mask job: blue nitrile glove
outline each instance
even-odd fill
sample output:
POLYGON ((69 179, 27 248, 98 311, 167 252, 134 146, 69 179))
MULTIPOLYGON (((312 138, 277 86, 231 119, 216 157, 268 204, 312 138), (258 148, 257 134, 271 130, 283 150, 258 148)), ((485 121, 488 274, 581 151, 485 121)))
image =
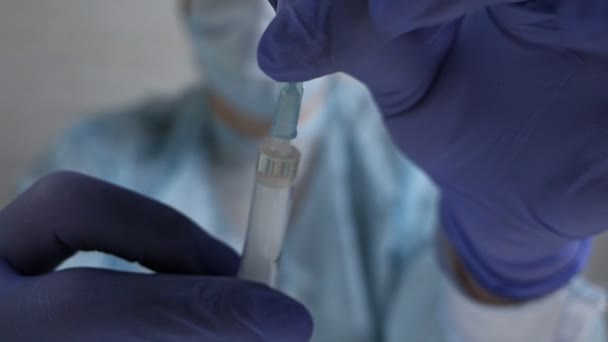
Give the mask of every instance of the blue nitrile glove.
POLYGON ((356 77, 369 87, 385 117, 386 123, 397 145, 435 180, 442 191, 442 226, 468 270, 484 288, 505 298, 526 299, 545 294, 562 286, 583 267, 589 252, 589 237, 608 228, 608 38, 608 2, 601 0, 551 0, 510 3, 498 0, 281 0, 278 5, 278 13, 262 39, 258 54, 260 66, 272 77, 280 81, 302 81, 340 71, 356 77))
POLYGON ((304 307, 291 299, 265 286, 228 277, 236 274, 238 256, 227 247, 201 231, 194 223, 170 208, 132 192, 76 173, 60 172, 48 176, 35 184, 16 200, 0 212, 0 341, 305 341, 311 336, 311 319, 304 307), (78 250, 96 250, 110 253, 141 264, 163 274, 134 274, 98 269, 69 269, 52 272, 55 267, 78 250))

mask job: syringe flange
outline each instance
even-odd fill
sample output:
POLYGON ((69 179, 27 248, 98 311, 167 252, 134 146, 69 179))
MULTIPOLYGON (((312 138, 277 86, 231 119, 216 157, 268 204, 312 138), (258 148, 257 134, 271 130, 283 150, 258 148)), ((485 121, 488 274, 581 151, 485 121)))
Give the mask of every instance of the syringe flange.
POLYGON ((291 181, 294 180, 297 175, 297 171, 300 157, 299 158, 299 153, 296 149, 292 150, 295 151, 288 156, 280 156, 274 155, 270 149, 263 148, 258 158, 256 170, 258 174, 269 177, 286 179, 291 181))

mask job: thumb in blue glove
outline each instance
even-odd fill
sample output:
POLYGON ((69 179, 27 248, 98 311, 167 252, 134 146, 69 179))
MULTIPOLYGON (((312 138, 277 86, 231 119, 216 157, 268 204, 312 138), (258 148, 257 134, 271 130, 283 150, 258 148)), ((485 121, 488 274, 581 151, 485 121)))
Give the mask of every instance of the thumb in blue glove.
POLYGON ((209 236, 188 219, 170 208, 132 192, 76 173, 60 172, 44 177, 0 213, 0 336, 6 341, 147 341, 151 340, 182 341, 307 341, 311 334, 311 319, 304 307, 291 299, 265 286, 230 278, 237 272, 238 258, 234 252, 209 236), (143 265, 162 274, 134 274, 98 269, 69 269, 53 272, 57 265, 79 250, 106 252, 143 265))

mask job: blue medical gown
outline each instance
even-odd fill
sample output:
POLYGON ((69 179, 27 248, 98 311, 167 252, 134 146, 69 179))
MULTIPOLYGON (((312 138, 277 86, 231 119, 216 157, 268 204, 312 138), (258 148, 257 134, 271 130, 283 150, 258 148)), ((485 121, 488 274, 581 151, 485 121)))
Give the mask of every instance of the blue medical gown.
MULTIPOLYGON (((286 236, 279 275, 279 287, 305 304, 312 313, 315 321, 314 341, 449 341, 450 332, 442 322, 442 288, 446 285, 433 252, 433 233, 436 222, 435 207, 437 192, 425 176, 399 154, 393 146, 373 105, 364 88, 350 81, 339 79, 329 93, 323 110, 328 112, 316 151, 314 166, 296 204, 286 236)), ((153 99, 143 104, 104 115, 80 124, 63 137, 36 171, 36 176, 57 169, 70 169, 95 176, 155 198, 181 211, 214 235, 240 250, 243 241, 229 236, 222 212, 217 206, 217 193, 210 182, 210 165, 214 162, 213 123, 205 87, 201 86, 170 99, 153 99)), ((140 266, 98 253, 79 253, 67 265, 104 267, 130 271, 139 270, 140 266)))

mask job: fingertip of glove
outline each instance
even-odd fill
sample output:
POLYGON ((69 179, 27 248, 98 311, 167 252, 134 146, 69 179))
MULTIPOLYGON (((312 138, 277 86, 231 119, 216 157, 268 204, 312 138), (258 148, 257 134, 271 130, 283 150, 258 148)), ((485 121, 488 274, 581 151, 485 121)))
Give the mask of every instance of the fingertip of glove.
POLYGON ((238 255, 233 250, 226 246, 223 246, 224 250, 221 251, 221 256, 218 257, 219 262, 216 264, 211 263, 207 273, 212 275, 234 277, 237 275, 238 269, 240 263, 240 259, 238 255))
POLYGON ((302 19, 302 15, 295 9, 284 6, 278 15, 274 18, 261 38, 257 53, 259 67, 269 76, 279 82, 298 82, 310 80, 331 72, 327 66, 327 48, 325 48, 324 37, 321 33, 324 29, 315 28, 313 23, 302 19))
POLYGON ((292 57, 291 52, 285 53, 290 47, 285 47, 270 38, 262 40, 258 49, 258 65, 263 72, 276 81, 288 83, 291 82, 304 82, 336 72, 327 68, 322 67, 318 65, 315 66, 303 60, 292 57))
POLYGON ((294 46, 293 41, 289 39, 285 39, 279 29, 276 29, 273 21, 261 39, 257 52, 258 64, 262 71, 275 80, 279 82, 296 82, 307 76, 299 71, 301 62, 293 53, 293 50, 298 48, 294 46))
POLYGON ((232 277, 236 276, 240 262, 240 257, 232 248, 197 228, 197 233, 199 233, 199 239, 195 247, 199 253, 197 254, 195 259, 189 259, 196 265, 192 265, 193 269, 201 269, 197 273, 219 276, 223 276, 232 277))
POLYGON ((263 285, 259 285, 254 288, 253 303, 252 305, 255 318, 264 332, 264 337, 269 341, 309 341, 312 335, 313 327, 313 321, 312 317, 308 311, 302 304, 263 285))

